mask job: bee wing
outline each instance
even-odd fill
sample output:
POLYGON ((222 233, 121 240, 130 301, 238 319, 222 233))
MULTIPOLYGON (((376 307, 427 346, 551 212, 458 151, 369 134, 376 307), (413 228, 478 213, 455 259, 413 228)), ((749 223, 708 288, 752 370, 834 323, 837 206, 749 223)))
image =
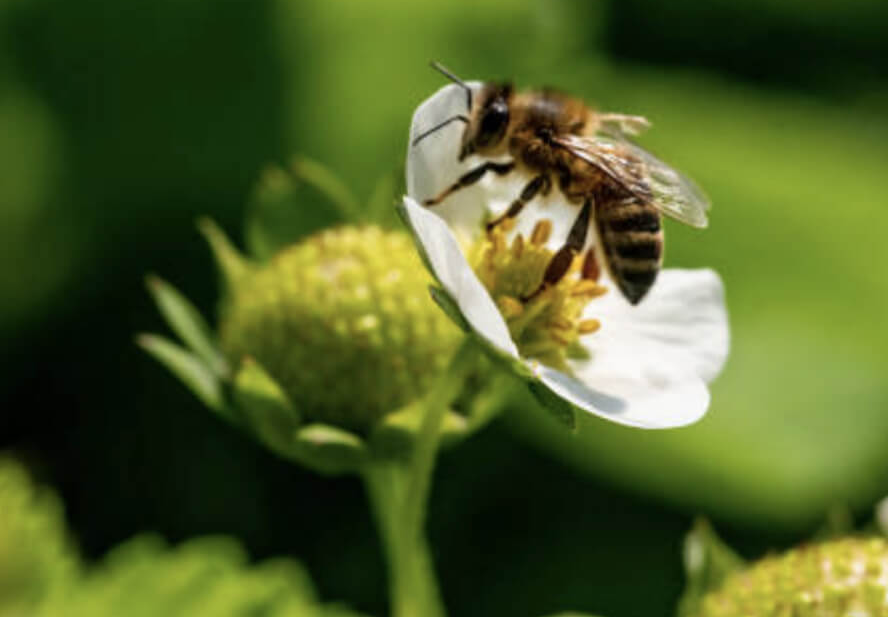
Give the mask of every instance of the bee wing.
POLYGON ((626 136, 638 135, 650 128, 651 124, 646 118, 642 116, 611 113, 604 113, 597 116, 601 126, 600 131, 618 138, 626 136))
POLYGON ((588 137, 572 135, 558 135, 553 141, 568 150, 575 156, 597 167, 638 198, 654 206, 664 214, 693 227, 704 228, 708 226, 707 210, 712 206, 700 188, 690 179, 672 168, 639 146, 627 140, 600 136, 588 137))

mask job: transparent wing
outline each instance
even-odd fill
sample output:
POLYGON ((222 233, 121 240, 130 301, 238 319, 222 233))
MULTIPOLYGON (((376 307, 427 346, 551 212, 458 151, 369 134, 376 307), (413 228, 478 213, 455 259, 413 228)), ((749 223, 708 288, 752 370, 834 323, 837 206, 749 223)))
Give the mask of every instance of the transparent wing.
POLYGON ((601 127, 600 130, 606 134, 611 135, 618 138, 626 136, 638 135, 651 127, 650 122, 643 116, 619 114, 615 113, 596 114, 601 127))
POLYGON ((586 137, 571 135, 559 135, 553 140, 574 155, 598 168, 640 199, 655 206, 664 214, 693 227, 704 228, 708 225, 707 212, 712 206, 700 188, 691 180, 632 142, 603 136, 586 137))

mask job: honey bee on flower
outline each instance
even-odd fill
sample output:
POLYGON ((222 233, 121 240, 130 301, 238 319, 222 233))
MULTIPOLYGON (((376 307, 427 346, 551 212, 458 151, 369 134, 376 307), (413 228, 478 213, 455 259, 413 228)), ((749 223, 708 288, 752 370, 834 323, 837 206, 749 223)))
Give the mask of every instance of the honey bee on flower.
POLYGON ((542 191, 521 205, 522 216, 510 216, 516 197, 528 186, 515 174, 489 174, 453 191, 453 178, 463 178, 480 164, 458 131, 428 130, 464 112, 469 92, 474 100, 484 95, 486 85, 474 82, 447 85, 420 105, 413 117, 407 154, 407 193, 399 209, 432 273, 440 284, 444 300, 467 328, 529 381, 535 392, 622 424, 646 428, 667 428, 692 423, 704 414, 709 404, 708 382, 715 378, 727 357, 729 337, 722 282, 713 270, 662 270, 656 284, 644 290, 645 301, 637 305, 608 271, 579 249, 564 250, 564 239, 577 234, 577 208, 554 191, 542 191), (623 289, 626 298, 611 289, 623 289))

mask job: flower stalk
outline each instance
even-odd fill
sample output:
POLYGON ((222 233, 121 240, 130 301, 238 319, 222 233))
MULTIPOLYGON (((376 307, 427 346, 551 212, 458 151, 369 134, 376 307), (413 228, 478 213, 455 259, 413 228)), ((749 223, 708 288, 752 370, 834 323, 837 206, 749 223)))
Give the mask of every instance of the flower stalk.
POLYGON ((363 476, 369 500, 372 505, 389 570, 391 615, 395 617, 444 617, 445 613, 438 588, 426 539, 421 530, 409 529, 405 523, 405 512, 404 507, 407 482, 410 470, 406 465, 388 460, 375 460, 365 466, 363 476))
POLYGON ((467 337, 453 356, 448 367, 431 387, 425 400, 422 421, 409 458, 403 459, 374 459, 366 465, 363 476, 385 547, 390 570, 391 617, 442 617, 446 614, 440 596, 424 530, 430 485, 442 427, 448 408, 459 394, 467 378, 477 363, 479 349, 472 337, 467 337))

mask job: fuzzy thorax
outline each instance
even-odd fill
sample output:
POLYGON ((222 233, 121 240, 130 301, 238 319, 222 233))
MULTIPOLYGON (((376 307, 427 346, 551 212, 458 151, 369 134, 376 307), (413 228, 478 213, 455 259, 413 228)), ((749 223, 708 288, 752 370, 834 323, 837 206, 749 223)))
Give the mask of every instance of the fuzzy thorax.
POLYGON ((849 538, 800 547, 780 556, 766 558, 746 570, 730 576, 719 590, 705 597, 698 617, 741 617, 749 615, 759 617, 888 617, 888 543, 883 539, 849 538))
POLYGON ((560 370, 569 371, 567 360, 573 357, 581 357, 586 354, 579 337, 595 332, 600 326, 599 320, 583 318, 584 310, 591 300, 606 293, 607 289, 593 279, 581 276, 583 259, 580 255, 576 256, 568 273, 556 284, 535 295, 554 253, 545 246, 552 230, 551 221, 541 220, 534 228, 528 239, 517 233, 510 242, 506 238, 510 226, 508 220, 484 236, 474 247, 471 260, 478 277, 490 293, 506 321, 521 355, 560 370))
POLYGON ((452 354, 461 335, 428 296, 429 279, 408 236, 371 227, 346 227, 322 232, 280 252, 267 264, 253 268, 233 281, 221 315, 220 338, 225 355, 235 362, 246 356, 254 357, 281 385, 297 407, 312 419, 365 433, 377 419, 421 396, 452 354))

